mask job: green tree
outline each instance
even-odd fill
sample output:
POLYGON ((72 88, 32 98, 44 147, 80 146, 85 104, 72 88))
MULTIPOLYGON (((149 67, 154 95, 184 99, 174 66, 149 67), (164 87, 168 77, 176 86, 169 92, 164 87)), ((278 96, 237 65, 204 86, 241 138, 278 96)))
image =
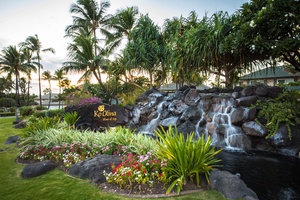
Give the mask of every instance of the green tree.
POLYGON ((28 64, 32 65, 32 68, 27 68, 26 72, 27 78, 27 104, 29 107, 30 95, 30 84, 32 79, 31 76, 32 72, 36 73, 37 71, 37 67, 35 66, 38 66, 37 62, 35 62, 35 58, 33 58, 32 53, 29 49, 25 48, 23 48, 22 51, 22 55, 24 59, 25 59, 28 64))
POLYGON ((133 69, 140 73, 146 72, 149 77, 150 81, 150 87, 153 87, 155 83, 158 88, 166 77, 166 58, 168 55, 166 50, 166 46, 161 33, 160 32, 160 28, 152 22, 148 15, 145 15, 140 17, 135 28, 131 32, 129 36, 129 41, 124 50, 123 51, 123 56, 128 70, 133 69))
POLYGON ((75 33, 82 32, 83 27, 84 28, 86 33, 92 37, 94 46, 94 55, 98 55, 97 50, 98 50, 97 45, 98 41, 97 34, 97 29, 104 29, 105 24, 106 24, 110 17, 110 15, 106 15, 106 10, 110 7, 110 3, 107 1, 100 2, 100 7, 97 2, 93 0, 77 0, 77 4, 72 4, 70 9, 70 13, 74 14, 73 17, 73 24, 68 26, 67 27, 65 31, 67 36, 75 33))
POLYGON ((41 63, 41 52, 50 52, 55 53, 55 50, 52 48, 50 48, 42 49, 42 45, 40 39, 39 41, 38 35, 34 35, 36 36, 31 36, 27 37, 26 41, 20 44, 22 47, 27 49, 33 53, 36 53, 37 59, 38 73, 39 91, 39 101, 40 107, 42 107, 41 92, 41 70, 43 67, 41 63))
POLYGON ((55 71, 53 76, 52 77, 53 80, 57 80, 58 81, 59 91, 59 108, 60 110, 61 102, 61 98, 62 88, 66 82, 63 80, 66 80, 66 74, 63 69, 59 69, 55 71))
POLYGON ((42 74, 42 79, 48 81, 48 86, 50 87, 45 90, 44 91, 45 94, 49 93, 48 109, 48 110, 50 109, 51 97, 52 93, 51 80, 53 80, 54 79, 49 70, 45 71, 42 74))
POLYGON ((33 66, 25 62, 24 61, 22 54, 20 50, 18 50, 16 46, 7 46, 9 47, 5 47, 2 51, 2 55, 0 57, 0 71, 3 72, 7 73, 7 76, 10 80, 13 75, 15 76, 15 82, 16 100, 17 106, 21 106, 20 101, 19 84, 20 74, 21 72, 26 73, 27 67, 33 68, 33 66))
POLYGON ((1 78, 0 76, 0 94, 3 93, 9 93, 7 92, 11 91, 13 83, 13 81, 7 77, 2 76, 1 78))
POLYGON ((124 40, 126 39, 128 43, 130 33, 133 29, 135 26, 137 21, 138 9, 137 7, 128 7, 125 9, 117 10, 117 12, 114 16, 110 18, 107 24, 107 26, 112 32, 105 30, 101 31, 107 36, 106 44, 110 46, 108 48, 110 52, 121 45, 124 40))
POLYGON ((291 0, 252 0, 244 4, 243 4, 239 13, 238 14, 240 18, 239 23, 235 26, 239 28, 239 33, 246 39, 241 43, 246 43, 254 52, 258 52, 264 59, 271 59, 274 61, 281 61, 289 63, 296 71, 300 72, 300 29, 299 27, 300 17, 299 13, 300 9, 299 1, 291 0))
MULTIPOLYGON (((172 81, 179 85, 181 87, 185 83, 190 85, 191 84, 197 85, 202 83, 204 79, 200 74, 200 69, 194 64, 194 58, 190 56, 190 49, 195 45, 192 43, 187 43, 187 39, 189 36, 190 32, 194 27, 198 25, 198 16, 193 10, 187 18, 182 17, 178 18, 168 19, 165 22, 163 27, 164 31, 163 32, 164 38, 170 50, 170 57, 168 60, 168 62, 171 67, 171 71, 172 81)), ((195 35, 192 37, 196 37, 195 35)))

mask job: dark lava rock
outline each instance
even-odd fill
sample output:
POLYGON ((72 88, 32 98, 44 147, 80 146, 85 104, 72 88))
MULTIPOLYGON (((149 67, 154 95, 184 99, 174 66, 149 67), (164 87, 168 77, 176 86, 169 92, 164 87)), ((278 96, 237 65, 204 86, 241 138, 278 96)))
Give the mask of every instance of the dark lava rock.
POLYGON ((49 171, 53 170, 54 169, 58 166, 54 161, 46 160, 48 161, 45 161, 34 163, 29 164, 25 166, 21 174, 22 177, 25 178, 30 178, 42 175, 49 171))

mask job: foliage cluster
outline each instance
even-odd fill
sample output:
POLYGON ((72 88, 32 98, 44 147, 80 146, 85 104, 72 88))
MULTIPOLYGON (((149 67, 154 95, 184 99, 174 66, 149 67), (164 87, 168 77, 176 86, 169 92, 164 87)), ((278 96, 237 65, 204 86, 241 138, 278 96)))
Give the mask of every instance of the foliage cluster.
POLYGON ((24 106, 20 108, 19 111, 20 111, 20 115, 24 117, 32 115, 35 111, 35 108, 34 108, 30 106, 24 106))
MULTIPOLYGON (((20 144, 22 145, 20 157, 24 159, 44 160, 48 159, 63 163, 66 168, 70 167, 74 164, 82 160, 96 155, 101 153, 122 156, 122 163, 117 166, 112 166, 113 172, 106 175, 108 181, 125 188, 131 187, 135 184, 146 184, 153 185, 154 181, 160 181, 164 183, 171 183, 167 191, 168 194, 176 185, 178 194, 188 180, 196 181, 197 185, 200 186, 200 174, 204 174, 208 178, 209 172, 218 160, 213 157, 219 152, 210 147, 211 140, 204 141, 204 137, 197 141, 193 141, 193 134, 186 139, 174 129, 170 127, 168 131, 157 132, 158 141, 154 139, 121 127, 111 128, 102 133, 90 131, 81 131, 73 129, 72 126, 68 126, 66 120, 63 121, 58 117, 51 118, 45 117, 40 119, 31 118, 25 133, 25 137, 20 144)), ((70 113, 72 116, 70 121, 76 120, 76 114, 70 113)))
POLYGON ((0 107, 15 107, 16 105, 16 101, 14 99, 7 97, 4 97, 0 98, 0 107))
POLYGON ((66 95, 66 105, 69 106, 74 106, 80 107, 93 104, 100 103, 102 102, 102 99, 97 97, 94 97, 88 90, 82 91, 84 90, 76 90, 78 91, 70 92, 70 93, 66 95))
POLYGON ((162 170, 165 164, 161 160, 157 159, 155 155, 150 151, 143 155, 138 155, 130 153, 126 154, 122 156, 122 163, 116 166, 111 164, 112 169, 112 173, 104 173, 108 183, 113 183, 117 184, 122 188, 129 189, 136 185, 146 184, 153 188, 154 181, 158 180, 159 181, 165 182, 166 178, 162 170))
POLYGON ((209 173, 216 165, 220 160, 216 159, 215 156, 222 150, 215 150, 214 147, 211 147, 211 140, 209 136, 207 140, 205 140, 203 135, 198 141, 193 140, 194 134, 189 134, 185 140, 183 134, 179 133, 176 127, 174 128, 171 127, 166 131, 162 129, 155 132, 159 139, 158 143, 158 148, 156 154, 159 158, 166 161, 166 166, 162 168, 168 179, 171 183, 166 193, 170 193, 175 186, 177 186, 177 193, 180 193, 187 181, 191 180, 196 182, 197 186, 200 187, 200 174, 204 174, 209 183, 209 173))
POLYGON ((288 129, 289 138, 292 139, 291 130, 291 126, 295 126, 296 124, 300 125, 300 92, 294 90, 292 91, 287 91, 280 95, 278 98, 270 100, 266 102, 258 102, 256 106, 260 108, 256 121, 257 119, 258 123, 259 118, 264 118, 266 121, 265 127, 267 128, 268 132, 267 138, 271 137, 275 135, 281 123, 284 123, 288 129))

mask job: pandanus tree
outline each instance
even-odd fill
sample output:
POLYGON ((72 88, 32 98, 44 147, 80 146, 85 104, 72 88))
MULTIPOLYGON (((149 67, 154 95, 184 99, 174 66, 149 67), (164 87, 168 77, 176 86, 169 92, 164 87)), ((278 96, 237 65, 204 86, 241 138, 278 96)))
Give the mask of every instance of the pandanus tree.
POLYGON ((37 54, 36 55, 38 69, 38 73, 39 91, 39 105, 42 106, 41 91, 42 93, 41 82, 41 70, 43 67, 41 63, 41 52, 48 52, 55 53, 55 50, 52 48, 47 48, 43 49, 42 46, 41 42, 38 37, 38 35, 34 35, 36 36, 29 36, 24 42, 20 44, 22 47, 27 49, 33 53, 37 54))
POLYGON ((172 81, 176 83, 177 85, 181 86, 184 84, 192 84, 197 85, 202 83, 204 79, 201 75, 198 67, 194 63, 194 59, 190 57, 189 53, 189 49, 193 47, 193 43, 187 43, 187 39, 190 35, 192 30, 198 23, 198 16, 193 10, 187 18, 182 17, 170 19, 165 20, 163 28, 163 35, 166 42, 171 53, 170 58, 167 60, 171 67, 171 71, 172 81))
POLYGON ((7 46, 9 47, 5 47, 2 51, 2 55, 0 57, 0 69, 1 73, 7 73, 7 76, 10 80, 14 75, 15 77, 15 82, 16 102, 18 107, 21 106, 20 100, 19 85, 20 77, 20 73, 26 73, 28 68, 34 69, 34 66, 31 65, 24 61, 22 54, 22 52, 15 46, 7 46))
POLYGON ((123 51, 123 56, 126 61, 126 65, 129 70, 133 69, 140 73, 144 73, 146 72, 149 77, 150 81, 150 87, 153 87, 155 81, 157 88, 161 85, 163 81, 166 77, 166 60, 168 56, 166 46, 161 33, 158 26, 150 19, 148 15, 144 15, 139 18, 137 24, 131 32, 129 36, 129 41, 123 51))
POLYGON ((193 44, 188 50, 187 54, 194 62, 194 66, 204 72, 217 75, 225 79, 224 83, 226 88, 232 88, 234 83, 238 80, 238 75, 248 69, 252 68, 257 60, 255 58, 250 49, 246 47, 243 43, 239 43, 239 35, 234 30, 234 24, 235 20, 238 20, 235 15, 230 16, 225 12, 216 12, 209 18, 206 16, 198 23, 196 27, 191 29, 186 40, 186 44, 193 44))

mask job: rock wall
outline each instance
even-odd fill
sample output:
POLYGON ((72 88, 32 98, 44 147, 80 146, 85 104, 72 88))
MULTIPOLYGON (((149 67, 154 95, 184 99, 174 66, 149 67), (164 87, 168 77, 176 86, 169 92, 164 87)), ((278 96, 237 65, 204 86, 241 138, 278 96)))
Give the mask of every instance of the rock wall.
POLYGON ((214 145, 221 148, 226 148, 248 150, 254 149, 266 151, 271 151, 291 155, 298 155, 300 148, 300 130, 299 126, 292 128, 292 140, 288 140, 288 134, 287 127, 283 124, 281 124, 275 136, 265 140, 267 133, 267 129, 263 126, 264 122, 258 123, 255 120, 258 113, 258 108, 252 107, 258 100, 263 101, 278 97, 281 91, 280 87, 258 86, 260 87, 250 86, 243 88, 238 86, 233 90, 224 90, 216 88, 205 90, 197 90, 194 88, 184 86, 174 93, 170 94, 166 93, 162 93, 157 90, 153 89, 147 91, 138 98, 135 106, 128 106, 124 108, 129 111, 130 115, 128 126, 132 129, 134 129, 143 134, 150 135, 155 137, 154 131, 161 127, 166 128, 177 125, 178 131, 186 135, 193 132, 196 139, 202 136, 206 137, 211 136, 214 145))

